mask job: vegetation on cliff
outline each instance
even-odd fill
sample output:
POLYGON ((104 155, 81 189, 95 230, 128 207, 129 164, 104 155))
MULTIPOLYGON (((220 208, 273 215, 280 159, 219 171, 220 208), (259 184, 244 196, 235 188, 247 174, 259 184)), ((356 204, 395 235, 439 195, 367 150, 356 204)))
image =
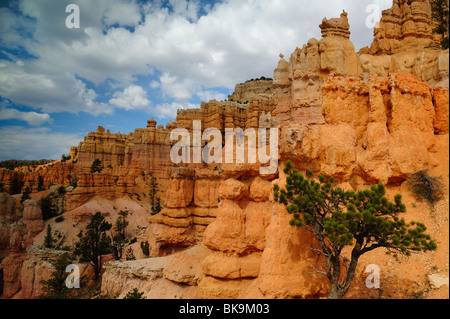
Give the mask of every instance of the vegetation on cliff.
POLYGON ((431 2, 432 8, 432 19, 436 22, 436 26, 432 32, 439 34, 442 38, 441 45, 443 49, 449 49, 449 4, 448 0, 434 0, 431 2))
POLYGON ((358 261, 361 255, 380 247, 408 255, 413 251, 427 251, 437 249, 436 243, 425 232, 427 228, 424 224, 417 222, 406 223, 404 219, 399 219, 397 215, 406 211, 406 207, 402 200, 401 194, 396 194, 394 203, 390 202, 385 195, 385 186, 381 183, 363 191, 345 191, 339 187, 335 187, 333 178, 326 179, 322 174, 317 181, 313 179, 313 172, 309 170, 306 177, 294 169, 291 162, 287 161, 284 170, 287 175, 285 189, 276 184, 274 186, 274 200, 286 206, 288 213, 293 216, 289 225, 303 228, 312 233, 319 243, 320 248, 310 247, 325 256, 326 264, 326 269, 315 269, 316 272, 326 275, 330 283, 330 289, 329 298, 342 298, 348 290, 353 279, 358 261), (341 276, 342 266, 342 255, 346 246, 352 247, 345 276, 341 276))
POLYGON ((42 159, 40 160, 19 160, 13 159, 11 160, 5 160, 0 162, 0 168, 4 168, 9 170, 13 170, 18 167, 31 166, 31 167, 41 165, 47 164, 53 161, 53 160, 42 159))
POLYGON ((107 222, 100 212, 96 212, 89 223, 86 227, 86 232, 85 236, 81 231, 78 237, 79 237, 79 241, 76 243, 74 252, 76 256, 81 256, 80 261, 89 263, 93 267, 94 271, 95 279, 99 278, 102 267, 102 256, 111 253, 111 238, 105 233, 110 230, 113 225, 107 222))

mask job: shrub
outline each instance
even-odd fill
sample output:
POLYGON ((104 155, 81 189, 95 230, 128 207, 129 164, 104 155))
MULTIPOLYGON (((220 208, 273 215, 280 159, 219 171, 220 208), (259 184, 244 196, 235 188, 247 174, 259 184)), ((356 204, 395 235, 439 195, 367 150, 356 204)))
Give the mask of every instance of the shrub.
POLYGON ((64 221, 64 216, 58 216, 55 220, 56 223, 59 223, 64 221))
POLYGON ((433 177, 428 174, 428 170, 426 169, 414 173, 409 176, 407 182, 410 189, 416 196, 418 200, 424 200, 433 205, 443 197, 445 188, 444 185, 440 180, 440 177, 433 177))
POLYGON ((140 245, 141 248, 143 253, 145 256, 149 256, 150 252, 149 254, 149 245, 148 241, 144 241, 146 242, 141 242, 140 245))
POLYGON ((136 260, 135 256, 131 247, 129 247, 129 248, 126 252, 126 259, 127 261, 132 260, 136 260))
POLYGON ((143 292, 139 292, 137 288, 134 288, 132 291, 128 292, 124 298, 122 299, 146 299, 144 298, 143 297, 144 293, 143 292))
POLYGON ((101 173, 102 169, 103 169, 101 160, 97 159, 95 159, 92 164, 91 167, 91 173, 97 173, 95 172, 101 173))

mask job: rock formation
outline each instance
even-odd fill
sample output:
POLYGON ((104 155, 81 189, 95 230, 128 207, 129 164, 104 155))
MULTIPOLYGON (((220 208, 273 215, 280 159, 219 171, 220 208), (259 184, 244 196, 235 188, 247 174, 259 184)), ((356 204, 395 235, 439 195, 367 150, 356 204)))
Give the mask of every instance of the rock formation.
POLYGON ((380 54, 393 54, 411 48, 422 48, 439 45, 440 41, 439 36, 434 35, 432 31, 433 29, 431 14, 432 13, 430 1, 418 0, 394 0, 391 8, 383 11, 382 18, 378 25, 374 29, 374 40, 368 52, 375 55, 380 54))
POLYGON ((264 97, 270 97, 274 92, 273 85, 273 81, 270 79, 256 79, 258 80, 248 81, 244 83, 238 84, 235 87, 235 91, 228 98, 229 101, 235 101, 239 103, 244 104, 256 98, 264 97))
MULTIPOLYGON (((328 282, 323 275, 311 272, 311 266, 322 266, 323 260, 311 248, 317 244, 308 231, 291 228, 284 206, 274 203, 272 196, 273 183, 284 184, 283 162, 290 159, 300 171, 311 169, 316 173, 333 176, 342 188, 358 190, 380 182, 385 183, 390 199, 398 192, 403 193, 408 212, 407 220, 424 220, 440 243, 448 242, 448 192, 430 216, 424 203, 417 203, 404 182, 411 173, 425 169, 440 177, 448 189, 449 127, 448 52, 435 48, 437 39, 431 32, 430 2, 426 0, 394 0, 392 8, 384 11, 371 46, 357 53, 350 39, 350 28, 345 10, 339 18, 323 19, 321 24, 322 40, 312 39, 300 48, 296 48, 287 61, 281 54, 272 81, 252 81, 238 85, 227 101, 202 102, 198 109, 178 110, 176 120, 163 127, 151 118, 145 126, 127 134, 106 132, 102 127, 88 134, 78 147, 71 147, 69 161, 60 161, 30 170, 0 171, 0 180, 8 191, 16 178, 32 190, 32 200, 24 202, 23 215, 18 213, 20 195, 0 194, 0 280, 3 284, 3 297, 10 298, 20 293, 28 298, 37 297, 39 289, 34 278, 46 278, 43 270, 38 274, 33 269, 49 269, 31 247, 42 242, 45 225, 50 224, 68 232, 68 237, 73 238, 96 210, 102 211, 111 221, 122 208, 132 212, 132 229, 139 242, 149 241, 151 259, 143 259, 136 245, 132 247, 140 258, 135 261, 105 263, 101 293, 123 296, 136 287, 148 298, 319 298, 327 296, 328 282), (193 134, 193 120, 201 120, 201 130, 217 127, 223 134, 226 128, 279 128, 278 172, 268 175, 259 175, 260 163, 171 163, 170 150, 175 141, 169 139, 173 128, 184 128, 193 134), (67 208, 64 223, 57 225, 53 219, 43 223, 36 201, 47 193, 50 185, 71 186, 65 197, 67 208), (160 182, 163 211, 151 217, 148 195, 152 175, 160 182), (95 159, 101 160, 102 172, 92 173, 91 166, 95 159)), ((448 277, 448 247, 441 243, 431 255, 416 254, 407 264, 375 251, 361 259, 349 296, 355 298, 374 297, 364 285, 364 267, 372 262, 383 266, 384 291, 391 291, 394 296, 405 297, 430 287, 423 274, 432 274, 433 290, 428 296, 448 297, 448 289, 433 279, 448 277), (400 271, 397 262, 409 271, 400 271)), ((244 149, 248 150, 250 142, 244 141, 244 149)))

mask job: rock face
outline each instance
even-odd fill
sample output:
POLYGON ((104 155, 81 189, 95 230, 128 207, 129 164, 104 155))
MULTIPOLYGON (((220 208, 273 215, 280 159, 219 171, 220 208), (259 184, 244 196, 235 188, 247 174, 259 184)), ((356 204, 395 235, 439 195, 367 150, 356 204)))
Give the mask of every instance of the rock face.
POLYGON ((382 18, 378 25, 374 28, 374 40, 368 52, 371 54, 391 54, 402 51, 409 48, 425 48, 423 47, 438 45, 440 41, 438 37, 432 34, 433 27, 431 17, 431 6, 430 1, 418 0, 394 0, 391 8, 387 10, 383 11, 382 18))
POLYGON ((228 101, 235 101, 243 104, 248 102, 256 98, 264 97, 268 97, 272 96, 274 92, 273 85, 273 81, 268 79, 258 79, 260 80, 249 81, 236 85, 233 94, 228 97, 228 101))
MULTIPOLYGON (((48 264, 43 255, 24 248, 42 242, 45 228, 36 199, 42 194, 37 187, 40 179, 45 189, 54 184, 67 186, 76 183, 67 194, 67 210, 64 223, 57 225, 54 219, 46 223, 66 232, 72 239, 95 211, 103 211, 110 222, 121 209, 130 211, 130 225, 139 242, 148 241, 151 258, 105 264, 101 293, 123 296, 134 288, 144 291, 147 298, 324 298, 329 291, 326 277, 311 271, 311 267, 322 268, 325 261, 313 251, 317 244, 309 232, 289 226, 289 217, 284 206, 274 203, 272 195, 273 182, 283 186, 286 177, 281 169, 288 158, 301 172, 311 168, 315 173, 334 177, 341 188, 358 190, 380 182, 385 183, 390 199, 398 192, 404 193, 408 211, 407 220, 425 220, 440 243, 448 242, 448 193, 434 211, 435 215, 429 217, 424 203, 417 203, 404 182, 412 172, 425 169, 440 177, 448 189, 449 92, 448 87, 448 52, 433 47, 438 39, 431 33, 430 1, 426 0, 394 0, 393 7, 384 11, 380 24, 374 31, 373 44, 357 53, 350 39, 348 16, 345 10, 338 18, 324 19, 320 25, 322 40, 312 39, 300 48, 296 48, 287 61, 281 56, 272 81, 252 81, 238 85, 228 101, 202 102, 199 109, 178 110, 176 120, 163 127, 150 118, 146 127, 127 134, 111 133, 100 127, 76 147, 71 148, 69 162, 60 161, 31 170, 0 171, 0 179, 8 191, 15 177, 32 189, 34 198, 24 203, 23 216, 18 214, 17 196, 0 194, 0 254, 3 296, 9 298, 21 291, 28 299, 38 296, 37 279, 44 278, 48 264), (193 120, 201 121, 201 131, 217 127, 224 137, 225 128, 278 128, 278 171, 268 175, 260 175, 260 163, 227 163, 222 157, 222 163, 172 163, 170 132, 175 128, 184 128, 193 136, 193 120), (152 175, 160 182, 163 211, 151 217, 148 195, 152 175), (102 172, 92 173, 90 167, 95 159, 101 160, 102 172)), ((348 296, 356 298, 372 296, 364 285, 364 266, 375 263, 388 269, 383 275, 389 287, 395 275, 397 286, 411 287, 414 282, 439 288, 448 277, 448 247, 439 244, 437 251, 426 257, 421 253, 411 259, 403 272, 381 251, 363 257, 348 296), (423 275, 438 267, 440 278, 431 276, 426 283, 423 275)), ((133 247, 138 258, 143 257, 136 243, 133 247)), ((245 140, 242 147, 247 151, 251 142, 245 140)), ((267 150, 267 141, 257 147, 267 150)), ((193 153, 192 142, 188 152, 193 153)))
POLYGON ((152 258, 147 258, 134 261, 118 262, 109 262, 104 265, 105 271, 102 278, 102 294, 108 294, 111 296, 118 295, 118 298, 123 298, 127 292, 131 291, 135 288, 144 293, 144 297, 148 299, 177 298, 186 298, 190 299, 195 298, 197 285, 200 280, 203 276, 201 269, 201 261, 209 254, 208 249, 201 245, 196 245, 189 249, 166 257, 152 258))

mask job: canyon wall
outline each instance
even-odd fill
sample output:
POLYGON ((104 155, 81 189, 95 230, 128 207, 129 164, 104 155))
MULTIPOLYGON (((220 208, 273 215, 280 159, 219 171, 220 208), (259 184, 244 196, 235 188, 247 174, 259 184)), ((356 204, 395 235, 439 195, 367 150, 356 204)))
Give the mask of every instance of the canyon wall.
MULTIPOLYGON (((394 0, 393 7, 384 11, 380 24, 375 28, 373 45, 356 52, 351 40, 348 15, 344 10, 339 18, 324 18, 320 26, 323 38, 310 40, 300 48, 296 47, 287 61, 282 54, 272 80, 254 81, 238 85, 229 100, 202 102, 198 109, 178 110, 176 120, 163 127, 151 118, 145 126, 127 134, 106 132, 102 127, 88 134, 78 147, 70 148, 70 159, 31 169, 0 170, 0 179, 8 191, 15 177, 32 190, 33 200, 24 203, 23 215, 18 213, 20 195, 0 194, 0 253, 3 296, 7 298, 17 296, 35 297, 37 293, 19 278, 31 276, 30 264, 38 264, 33 248, 27 254, 26 249, 42 239, 45 225, 54 221, 42 222, 36 200, 45 195, 51 185, 71 185, 76 179, 76 187, 67 192, 67 220, 82 227, 96 209, 115 217, 119 207, 134 212, 133 229, 139 229, 139 241, 149 241, 151 258, 105 264, 101 293, 123 296, 136 286, 149 298, 319 298, 327 296, 328 284, 326 277, 312 270, 311 265, 320 269, 324 261, 313 249, 318 244, 307 231, 291 227, 284 207, 273 201, 272 186, 275 182, 282 186, 286 177, 281 169, 288 158, 301 172, 311 168, 315 173, 335 177, 338 185, 346 189, 360 190, 378 182, 385 183, 390 197, 397 192, 404 194, 409 219, 426 221, 439 244, 436 252, 414 255, 406 264, 378 252, 370 253, 361 261, 349 295, 358 298, 374 296, 363 286, 365 266, 371 263, 382 264, 388 290, 397 285, 399 290, 392 296, 405 297, 424 289, 423 274, 448 275, 448 216, 449 156, 448 152, 449 126, 448 51, 435 47, 438 40, 432 33, 429 1, 394 0), (278 128, 278 172, 268 175, 260 175, 260 163, 223 163, 172 164, 169 151, 176 141, 170 141, 170 132, 175 128, 183 128, 193 135, 193 120, 201 120, 201 129, 218 128, 224 137, 225 128, 278 128), (404 183, 410 174, 424 169, 441 178, 448 191, 430 216, 425 204, 417 202, 404 183), (152 175, 160 182, 163 211, 151 216, 148 195, 152 175), (95 159, 102 160, 101 173, 91 173, 91 166, 95 159), (45 191, 37 189, 41 178, 45 191)), ((428 295, 448 298, 448 287, 428 295)), ((245 139, 245 152, 249 150, 249 142, 245 139)))

